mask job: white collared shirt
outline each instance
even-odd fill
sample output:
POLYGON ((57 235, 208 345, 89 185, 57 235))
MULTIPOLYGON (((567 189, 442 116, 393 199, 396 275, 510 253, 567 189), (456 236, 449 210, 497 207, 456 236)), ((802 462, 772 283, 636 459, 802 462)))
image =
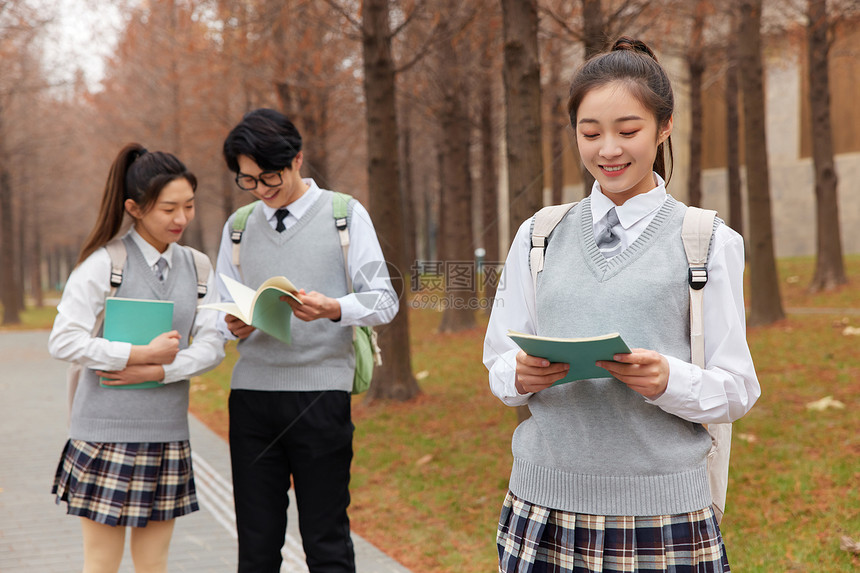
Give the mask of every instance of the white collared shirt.
MULTIPOLYGON (((132 344, 92 337, 92 331, 105 306, 105 300, 110 294, 111 261, 106 249, 100 248, 73 270, 66 283, 49 340, 49 352, 54 358, 79 364, 92 369, 108 371, 118 371, 126 368, 132 344)), ((215 324, 218 313, 205 312, 196 314, 190 335, 192 342, 190 346, 178 352, 173 362, 163 366, 165 375, 162 383, 168 383, 184 380, 210 369, 224 354, 224 341, 215 324)), ((154 269, 157 258, 164 257, 168 263, 165 278, 171 266, 175 247, 171 243, 164 253, 160 253, 132 228, 128 233, 141 251, 148 265, 154 269)), ((204 304, 219 302, 213 274, 210 270, 207 295, 202 299, 204 304)))
MULTIPOLYGON (((687 420, 700 423, 734 422, 749 410, 760 395, 760 388, 746 339, 743 293, 744 249, 743 238, 726 225, 720 225, 715 233, 708 265, 709 283, 703 293, 704 312, 705 369, 667 355, 670 369, 667 389, 660 397, 650 402, 668 412, 687 420)), ((516 356, 520 348, 506 335, 509 329, 532 334, 536 333, 535 290, 529 266, 531 218, 519 227, 508 255, 488 326, 484 344, 483 361, 488 370, 491 391, 508 406, 526 405, 531 394, 520 395, 516 389, 516 356)), ((593 225, 594 229, 611 207, 615 207, 623 229, 619 232, 624 248, 633 243, 647 227, 667 197, 664 181, 658 178, 658 186, 647 193, 636 196, 617 207, 601 191, 596 181, 591 194, 593 225)))
MULTIPOLYGON (((371 288, 337 298, 341 308, 341 319, 336 323, 342 326, 373 326, 390 322, 398 311, 397 295, 389 278, 381 273, 377 273, 372 277, 364 275, 371 288)), ((356 276, 359 270, 385 260, 372 221, 366 209, 357 200, 353 206, 348 228, 350 241, 347 262, 350 276, 356 276)), ((296 224, 320 197, 322 190, 311 178, 302 179, 309 187, 300 198, 286 206, 290 214, 283 220, 286 229, 296 224)), ((243 283, 240 272, 232 262, 233 243, 230 238, 231 230, 225 223, 217 261, 218 272, 243 283)), ((274 229, 277 222, 275 215, 276 209, 262 203, 263 215, 274 229)), ((217 313, 222 317, 218 322, 218 327, 224 336, 231 339, 236 338, 229 332, 223 319, 223 313, 217 313)), ((233 299, 220 279, 218 285, 222 301, 229 301, 233 299)))

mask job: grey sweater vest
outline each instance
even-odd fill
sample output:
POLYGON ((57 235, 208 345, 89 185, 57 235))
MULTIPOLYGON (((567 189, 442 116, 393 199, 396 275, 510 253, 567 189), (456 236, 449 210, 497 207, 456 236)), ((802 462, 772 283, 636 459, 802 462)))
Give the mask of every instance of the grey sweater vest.
MULTIPOLYGON (((609 377, 574 382, 542 390, 528 401, 532 416, 515 430, 512 447, 514 458, 510 487, 516 496, 545 507, 593 515, 670 515, 702 509, 711 504, 705 461, 711 443, 706 428, 665 412, 616 379, 609 377)), ((679 232, 686 207, 669 197, 642 235, 622 253, 607 261, 594 242, 589 198, 573 208, 550 236, 544 269, 539 276, 537 288, 537 334, 556 337, 588 337, 618 331, 631 348, 647 348, 690 362, 689 301, 686 258, 679 232)))
MULTIPOLYGON (((149 389, 102 388, 99 384, 98 378, 93 370, 84 368, 75 394, 70 423, 70 438, 93 442, 169 442, 189 439, 187 411, 188 406, 189 380, 184 380, 149 389)), ((174 251, 172 265, 165 282, 159 281, 132 239, 128 236, 123 239, 127 252, 122 283, 116 292, 115 297, 156 300, 170 300, 174 302, 173 322, 172 327, 181 334, 180 349, 187 348, 197 306, 197 277, 192 255, 187 249, 180 247, 174 251)))
MULTIPOLYGON (((351 391, 355 365, 351 329, 324 318, 306 322, 291 316, 291 345, 287 345, 258 330, 237 344, 240 357, 233 371, 232 389, 274 391, 311 391, 334 390, 351 391)), ((240 245, 240 269, 244 284, 255 289, 269 277, 282 275, 288 278, 295 286, 308 292, 315 291, 336 299, 347 294, 343 256, 332 212, 332 192, 323 190, 319 198, 293 226, 278 234, 265 219, 261 204, 250 214, 240 245)))

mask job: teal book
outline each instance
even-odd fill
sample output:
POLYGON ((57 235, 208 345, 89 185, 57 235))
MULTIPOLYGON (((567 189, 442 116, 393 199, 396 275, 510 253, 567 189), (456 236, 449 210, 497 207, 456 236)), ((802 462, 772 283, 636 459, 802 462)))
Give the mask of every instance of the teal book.
POLYGON ((222 274, 221 278, 234 301, 200 305, 200 309, 219 310, 236 317, 286 344, 291 344, 291 328, 292 308, 289 303, 281 300, 281 296, 289 296, 299 304, 303 304, 295 294, 299 291, 288 278, 281 276, 271 277, 265 281, 255 290, 222 274))
MULTIPOLYGON (((112 297, 106 299, 103 337, 108 340, 130 343, 134 345, 146 345, 159 335, 172 330, 173 314, 173 301, 128 299, 112 297)), ((158 387, 160 383, 156 381, 148 381, 137 384, 118 386, 108 386, 101 383, 102 387, 114 389, 142 389, 158 387)))
POLYGON ((568 375, 553 384, 553 386, 584 379, 603 378, 610 376, 607 370, 596 366, 597 361, 612 361, 615 354, 631 353, 629 348, 618 333, 613 333, 595 337, 585 338, 562 338, 544 337, 509 331, 508 336, 529 355, 544 358, 554 363, 567 363, 571 366, 568 375))

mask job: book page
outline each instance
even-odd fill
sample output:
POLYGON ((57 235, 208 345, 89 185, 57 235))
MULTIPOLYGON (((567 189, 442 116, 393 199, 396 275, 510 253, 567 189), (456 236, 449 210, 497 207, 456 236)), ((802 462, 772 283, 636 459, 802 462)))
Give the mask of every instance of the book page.
POLYGON ((223 274, 219 274, 235 304, 241 312, 242 316, 236 315, 249 325, 250 323, 251 312, 256 295, 255 291, 223 274))

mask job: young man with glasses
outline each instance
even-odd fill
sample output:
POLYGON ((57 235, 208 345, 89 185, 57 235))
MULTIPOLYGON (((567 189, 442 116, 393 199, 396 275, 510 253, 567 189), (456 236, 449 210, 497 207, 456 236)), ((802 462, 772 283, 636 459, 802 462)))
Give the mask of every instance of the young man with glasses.
MULTIPOLYGON (((239 548, 239 572, 278 573, 287 520, 288 491, 292 479, 299 515, 299 526, 310 572, 355 572, 355 564, 347 514, 353 429, 350 407, 354 364, 352 326, 372 326, 390 322, 397 310, 397 299, 388 276, 374 227, 366 210, 353 199, 348 204, 349 249, 347 262, 355 293, 348 292, 340 240, 333 217, 332 192, 319 188, 313 179, 300 177, 303 159, 301 135, 287 117, 274 110, 260 109, 248 113, 226 138, 223 151, 228 166, 236 175, 236 184, 259 200, 248 217, 240 242, 238 266, 234 263, 232 229, 235 214, 225 223, 216 271, 256 289, 265 279, 283 274, 298 287, 302 305, 292 304, 295 317, 291 323, 292 344, 288 345, 227 314, 221 326, 225 335, 238 340, 239 359, 233 370, 229 400, 231 456, 239 548)), ((218 287, 224 301, 231 298, 221 280, 218 287)))

